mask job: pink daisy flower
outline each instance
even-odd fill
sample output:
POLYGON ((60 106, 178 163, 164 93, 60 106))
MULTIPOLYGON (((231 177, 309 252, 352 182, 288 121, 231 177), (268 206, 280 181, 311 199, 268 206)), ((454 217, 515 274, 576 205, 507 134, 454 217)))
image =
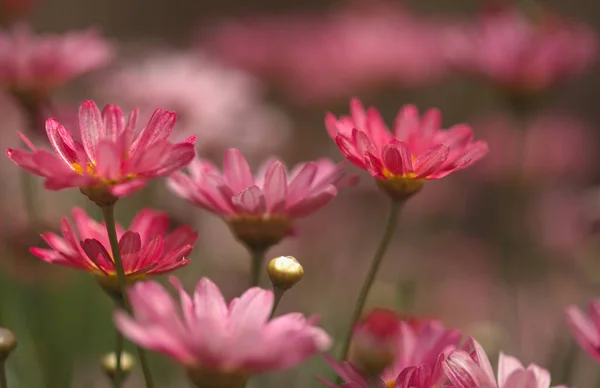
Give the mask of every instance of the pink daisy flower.
POLYGON ((569 306, 566 311, 567 321, 571 329, 573 335, 579 346, 597 361, 600 362, 600 300, 595 300, 589 304, 587 316, 582 310, 575 306, 569 306))
POLYGON ((386 125, 377 109, 373 108, 366 110, 358 99, 353 99, 350 105, 351 115, 337 118, 331 113, 326 114, 325 124, 330 136, 336 143, 341 152, 350 162, 367 171, 377 180, 378 185, 395 199, 399 200, 407 198, 418 191, 426 180, 439 179, 470 166, 488 153, 487 143, 481 141, 473 142, 473 131, 467 124, 458 124, 447 130, 441 130, 441 113, 436 109, 430 109, 421 116, 414 105, 406 105, 398 112, 392 132, 386 125))
POLYGON ((228 149, 225 154, 222 173, 210 161, 195 159, 189 166, 189 175, 179 172, 172 175, 168 181, 170 188, 177 194, 192 203, 208 210, 222 217, 228 223, 236 237, 251 249, 262 251, 277 243, 292 231, 292 220, 312 214, 327 204, 337 195, 339 190, 353 184, 356 180, 355 176, 347 179, 340 165, 336 165, 327 159, 323 159, 298 165, 289 173, 281 161, 274 159, 265 162, 257 174, 253 175, 247 161, 238 149, 228 149))
POLYGON ((147 179, 166 176, 188 164, 194 157, 194 136, 183 142, 175 144, 168 141, 176 120, 176 113, 157 109, 144 128, 135 137, 135 130, 138 110, 134 110, 126 121, 120 107, 108 104, 101 113, 93 101, 86 101, 81 104, 79 115, 80 137, 76 137, 53 118, 46 120, 46 131, 55 153, 38 149, 22 134, 22 138, 32 151, 29 152, 13 149, 7 149, 7 155, 13 162, 32 173, 45 178, 45 188, 52 190, 58 190, 70 187, 79 187, 83 193, 100 206, 111 205, 120 197, 129 195, 143 187, 147 179))
MULTIPOLYGON (((199 235, 187 226, 181 226, 169 233, 167 232, 169 223, 166 213, 146 209, 139 212, 132 221, 128 230, 117 224, 117 235, 125 273, 129 281, 134 281, 149 275, 157 275, 173 271, 189 263, 188 257, 199 235)), ((61 222, 62 237, 50 232, 41 235, 51 249, 39 248, 35 247, 30 249, 31 253, 49 263, 62 265, 90 272, 98 277, 99 282, 108 290, 118 290, 117 277, 109 240, 105 225, 97 222, 91 218, 82 209, 76 208, 71 212, 75 225, 75 230, 68 218, 63 218, 61 222)))
POLYGON ((240 297, 226 303, 218 287, 207 278, 202 278, 198 283, 192 297, 184 291, 178 279, 172 277, 171 282, 179 291, 181 309, 161 285, 151 281, 136 283, 128 292, 133 310, 133 317, 121 311, 115 314, 115 322, 120 331, 128 338, 142 347, 164 354, 174 359, 185 367, 191 380, 199 387, 242 386, 250 375, 289 368, 330 347, 332 341, 327 334, 299 313, 286 314, 269 320, 274 299, 273 292, 255 287, 249 289, 240 297), (225 380, 231 385, 222 385, 225 380))

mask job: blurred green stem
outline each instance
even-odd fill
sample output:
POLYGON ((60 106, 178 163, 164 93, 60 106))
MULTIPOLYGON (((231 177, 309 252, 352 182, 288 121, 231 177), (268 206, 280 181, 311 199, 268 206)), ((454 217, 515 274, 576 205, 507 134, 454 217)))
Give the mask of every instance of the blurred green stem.
POLYGON ((1 361, 0 362, 0 388, 8 388, 7 378, 5 366, 5 360, 1 361))
MULTIPOLYGON (((116 224, 114 210, 114 204, 101 207, 110 243, 118 281, 121 296, 123 305, 128 313, 131 315, 132 311, 126 291, 126 277, 122 260, 120 253, 118 238, 116 230, 116 224)), ((153 388, 154 386, 147 358, 144 350, 138 346, 137 348, 147 388, 153 388)), ((122 345, 120 349, 116 349, 117 364, 120 373, 120 365, 122 349, 122 345)))
POLYGON ((285 290, 278 287, 274 287, 273 289, 274 295, 274 301, 270 317, 272 320, 275 315, 276 310, 281 300, 281 299, 285 292, 285 290))
POLYGON ((358 320, 364 307, 368 294, 374 281, 382 261, 396 228, 398 218, 403 202, 399 201, 393 201, 384 233, 373 259, 367 275, 360 291, 349 326, 347 330, 340 356, 340 361, 346 360, 349 350, 354 326, 358 320))
POLYGON ((251 255, 251 276, 250 283, 251 287, 255 287, 259 286, 260 282, 260 278, 262 265, 264 261, 265 250, 259 249, 250 249, 251 255))

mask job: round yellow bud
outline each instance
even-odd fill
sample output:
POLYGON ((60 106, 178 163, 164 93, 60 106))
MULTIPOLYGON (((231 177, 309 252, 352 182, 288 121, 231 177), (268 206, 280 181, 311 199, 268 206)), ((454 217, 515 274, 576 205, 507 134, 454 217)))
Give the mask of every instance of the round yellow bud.
POLYGON ((17 346, 17 339, 13 332, 5 328, 0 328, 0 361, 4 361, 17 346))
MULTIPOLYGON (((101 358, 101 366, 103 370, 110 379, 113 380, 116 374, 117 368, 117 357, 115 352, 112 352, 105 355, 101 358)), ((123 351, 121 354, 121 369, 123 378, 125 377, 132 371, 136 364, 135 359, 130 353, 123 351)))
POLYGON ((302 279, 304 272, 302 265, 292 256, 280 256, 272 259, 268 264, 267 269, 269 277, 274 287, 284 290, 286 290, 292 287, 302 279))

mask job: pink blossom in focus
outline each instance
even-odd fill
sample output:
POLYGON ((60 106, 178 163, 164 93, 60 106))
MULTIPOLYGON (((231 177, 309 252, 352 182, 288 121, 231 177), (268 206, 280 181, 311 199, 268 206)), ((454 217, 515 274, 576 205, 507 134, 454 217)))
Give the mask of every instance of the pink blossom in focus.
MULTIPOLYGON (((289 313, 269 320, 274 299, 273 292, 255 287, 249 289, 240 297, 226 303, 218 287, 207 278, 202 278, 198 283, 192 297, 184 291, 178 279, 172 277, 171 282, 179 291, 181 309, 161 285, 151 281, 137 283, 128 291, 133 310, 133 318, 124 312, 115 313, 115 324, 126 337, 142 347, 167 355, 186 367, 193 378, 202 378, 204 374, 249 376, 255 374, 289 368, 330 347, 331 339, 323 330, 299 313, 289 313)), ((207 384, 202 386, 215 386, 207 384)))
POLYGON ((519 123, 507 116, 500 115, 485 117, 477 120, 473 125, 477 132, 484 137, 493 151, 471 171, 480 179, 495 180, 523 179, 534 182, 563 182, 567 179, 578 180, 587 180, 593 175, 596 163, 596 139, 593 130, 585 122, 568 115, 553 113, 536 116, 524 123, 519 123))
POLYGON ((350 107, 352 115, 336 118, 331 112, 326 115, 325 124, 331 138, 334 139, 343 155, 352 163, 365 170, 375 177, 382 188, 394 196, 405 197, 419 190, 424 181, 441 178, 467 167, 484 157, 489 149, 484 141, 473 142, 473 132, 467 124, 458 124, 447 130, 441 130, 441 113, 436 109, 430 109, 421 116, 414 105, 406 105, 398 113, 392 131, 387 127, 376 108, 365 109, 358 99, 352 99, 350 107))
MULTIPOLYGON (((526 369, 516 358, 500 353, 496 383, 491 364, 485 352, 477 342, 471 338, 463 349, 452 352, 443 363, 446 374, 453 386, 465 388, 549 388, 551 380, 549 371, 531 363, 526 369)), ((563 386, 555 386, 555 388, 567 388, 563 386)))
POLYGON ((572 333, 579 346, 597 361, 600 362, 600 300, 594 300, 589 305, 587 314, 575 306, 569 306, 566 310, 567 321, 570 327, 572 333))
POLYGON ((303 103, 318 103, 333 98, 345 98, 364 88, 394 85, 418 85, 438 81, 445 73, 447 65, 442 48, 447 27, 445 21, 431 20, 413 15, 402 7, 390 1, 358 2, 352 5, 325 13, 266 16, 227 21, 207 33, 204 42, 206 46, 229 62, 277 82, 291 99, 303 103))
POLYGON ((63 35, 35 35, 26 25, 19 25, 9 30, 0 30, 0 85, 6 89, 14 92, 23 93, 44 94, 62 85, 75 78, 92 71, 108 63, 114 55, 114 49, 108 42, 104 40, 96 30, 91 30, 67 33, 63 35))
MULTIPOLYGON (((139 212, 133 220, 128 230, 117 224, 117 233, 121 255, 126 276, 133 278, 160 274, 172 271, 189 263, 188 257, 197 239, 197 234, 187 226, 181 226, 168 234, 169 221, 165 213, 146 209, 139 212)), ((90 272, 101 277, 117 278, 109 240, 105 225, 97 222, 91 218, 81 209, 75 208, 72 212, 75 229, 66 217, 61 220, 62 237, 54 233, 43 233, 41 236, 51 249, 39 248, 31 248, 31 253, 51 264, 58 264, 90 272)))
POLYGON ((475 25, 456 30, 449 40, 447 48, 451 61, 460 69, 483 76, 509 90, 528 93, 538 92, 563 81, 578 75, 592 64, 596 58, 597 50, 597 35, 585 25, 570 23, 546 12, 535 19, 526 16, 513 9, 503 11, 483 14, 475 25))
POLYGON ((20 135, 32 152, 7 148, 7 155, 15 163, 31 173, 45 178, 45 188, 52 190, 58 190, 69 187, 78 187, 95 202, 102 206, 115 201, 119 197, 129 195, 143 187, 147 179, 166 176, 188 164, 195 156, 193 136, 182 143, 172 144, 168 140, 176 120, 176 113, 157 109, 145 127, 136 135, 137 110, 133 111, 126 121, 120 107, 108 104, 101 113, 94 102, 87 101, 81 104, 79 115, 80 137, 70 132, 54 119, 47 119, 46 124, 47 134, 56 154, 36 148, 24 135, 20 135))
POLYGON ((326 205, 337 195, 339 190, 353 184, 356 177, 347 178, 340 165, 336 165, 328 159, 322 159, 297 165, 289 173, 281 161, 272 159, 264 163, 257 174, 253 175, 246 160, 238 149, 228 149, 225 154, 222 172, 208 160, 196 159, 189 165, 189 175, 178 171, 168 179, 169 186, 177 195, 224 218, 229 224, 238 238, 247 244, 252 245, 250 240, 266 247, 278 242, 291 232, 293 220, 311 214, 326 205))
POLYGON ((216 147, 235 146, 246 150, 263 152, 281 145, 287 138, 290 128, 290 122, 281 110, 264 102, 260 83, 248 74, 242 71, 225 66, 200 53, 167 52, 150 55, 140 61, 126 63, 101 83, 100 88, 102 93, 114 100, 127 104, 134 104, 140 107, 143 113, 150 113, 153 106, 161 106, 178 112, 178 137, 196 135, 198 148, 204 149, 216 147))

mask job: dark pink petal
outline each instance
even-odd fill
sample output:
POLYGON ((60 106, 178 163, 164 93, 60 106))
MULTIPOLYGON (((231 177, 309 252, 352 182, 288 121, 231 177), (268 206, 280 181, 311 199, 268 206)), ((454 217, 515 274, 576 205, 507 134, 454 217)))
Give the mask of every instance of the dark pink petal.
POLYGON ((288 214, 292 217, 303 217, 315 212, 327 204, 336 196, 338 192, 336 188, 331 185, 323 190, 307 198, 300 202, 295 205, 288 208, 288 214))
POLYGON ((116 197, 123 197, 128 196, 132 194, 142 188, 146 185, 145 181, 137 179, 135 180, 128 181, 109 187, 109 192, 116 197))
POLYGON ((89 159, 94 162, 96 161, 96 148, 99 142, 106 137, 106 133, 101 113, 96 105, 93 101, 84 101, 81 106, 79 112, 79 118, 81 133, 81 138, 85 150, 89 159))
POLYGON ((86 270, 89 268, 85 265, 82 265, 82 263, 72 260, 70 260, 63 256, 59 253, 53 250, 33 247, 29 251, 35 256, 51 264, 56 264, 63 265, 79 269, 86 270))
POLYGON ((121 177, 122 154, 117 145, 113 142, 106 140, 101 140, 96 147, 96 173, 99 178, 106 181, 119 181, 121 177))
POLYGON ((436 131, 440 129, 441 123, 441 112, 435 108, 431 108, 426 111, 423 116, 421 120, 421 130, 424 136, 432 136, 436 131))
POLYGON ((338 127, 338 121, 336 117, 332 113, 328 112, 327 111, 325 118, 325 126, 329 135, 332 139, 336 139, 335 138, 339 132, 338 127))
POLYGON ((125 171, 128 174, 142 174, 160 168, 163 162, 168 158, 173 146, 166 140, 155 141, 152 145, 145 146, 144 151, 133 154, 127 164, 125 171))
POLYGON ((78 254, 78 251, 73 249, 64 239, 53 233, 49 232, 47 233, 42 233, 41 236, 44 241, 54 250, 62 254, 69 255, 74 255, 78 254))
POLYGON ((367 152, 365 155, 365 163, 367 171, 375 178, 386 178, 384 174, 383 175, 384 167, 382 161, 376 156, 371 153, 367 152))
POLYGON ((106 105, 102 113, 103 120, 106 131, 107 137, 111 142, 116 143, 123 132, 125 128, 125 122, 123 113, 120 107, 116 105, 112 105, 108 104, 110 105, 106 105))
POLYGON ((369 137, 366 133, 355 128, 352 131, 352 135, 351 139, 353 143, 358 154, 363 155, 368 152, 377 153, 377 149, 369 137))
POLYGON ((119 248, 121 255, 121 257, 126 274, 132 272, 134 272, 137 268, 134 267, 136 261, 140 254, 142 243, 139 233, 134 232, 130 231, 126 231, 121 237, 119 241, 119 248))
POLYGON ((52 146, 56 152, 67 164, 71 165, 78 162, 78 158, 75 144, 70 133, 59 123, 53 119, 48 119, 46 122, 46 132, 52 146))
POLYGON ((263 188, 263 192, 268 212, 271 214, 277 214, 282 212, 285 210, 287 195, 287 179, 285 167, 283 165, 280 161, 274 161, 269 167, 265 175, 265 179, 263 188))
POLYGON ((48 152, 44 150, 40 150, 33 154, 33 160, 37 165, 44 176, 55 177, 63 177, 65 178, 76 177, 77 175, 72 168, 67 165, 60 159, 55 155, 48 152))
POLYGON ((171 133, 176 120, 176 115, 174 112, 164 111, 161 109, 157 109, 153 114, 145 128, 141 132, 133 143, 130 148, 130 154, 133 155, 137 154, 139 150, 144 150, 158 141, 165 141, 171 133))
POLYGON ((394 135, 397 139, 402 140, 408 140, 408 136, 414 131, 418 130, 419 120, 419 113, 417 108, 413 105, 405 105, 399 112, 395 120, 394 127, 394 135))
POLYGON ((150 272, 157 275, 167 273, 182 267, 190 263, 192 261, 188 259, 188 256, 191 252, 193 248, 189 245, 183 246, 174 251, 165 254, 160 260, 159 264, 150 272))
POLYGON ((158 235, 163 235, 168 231, 169 221, 168 215, 164 212, 155 211, 151 209, 143 209, 137 213, 130 225, 129 230, 139 233, 143 243, 149 240, 149 239, 158 235))
POLYGON ((5 153, 12 162, 29 172, 40 176, 44 176, 44 172, 36 163, 33 158, 33 154, 19 150, 15 149, 8 148, 5 153))
POLYGON ((394 140, 382 148, 382 156, 383 162, 386 168, 395 175, 405 175, 413 171, 411 156, 406 143, 394 140))
POLYGON ((479 142, 472 143, 468 149, 465 153, 455 161, 456 169, 463 169, 471 165, 477 161, 483 158, 489 151, 487 143, 483 141, 477 141, 479 142))
POLYGON ((28 139, 26 135, 21 132, 18 132, 18 135, 21 139, 32 152, 36 152, 37 151, 37 147, 28 139))
POLYGON ((335 139, 337 145, 340 150, 346 159, 357 166, 366 170, 366 166, 364 162, 364 158, 363 154, 359 154, 349 138, 341 134, 338 134, 335 139))
POLYGON ((364 107, 358 98, 352 98, 350 102, 350 110, 352 118, 357 126, 361 129, 366 129, 366 113, 364 107))
POLYGON ((167 156, 156 169, 145 172, 141 175, 149 177, 160 177, 169 175, 176 171, 181 169, 190 163, 194 159, 195 153, 195 148, 193 144, 186 142, 174 144, 167 156))
POLYGON ((266 209, 265 198, 261 190, 256 186, 252 186, 237 194, 232 198, 232 202, 238 212, 247 214, 252 215, 260 215, 265 213, 266 209))
POLYGON ((223 170, 224 180, 231 188, 236 193, 240 192, 254 184, 254 178, 247 162, 242 153, 238 150, 234 148, 231 148, 226 151, 224 159, 223 170))
POLYGON ((138 257, 138 261, 135 263, 131 263, 132 267, 131 268, 132 271, 137 271, 151 266, 158 263, 164 251, 164 241, 162 236, 156 236, 144 245, 138 257))
POLYGON ((447 146, 441 144, 434 147, 428 151, 424 154, 418 157, 413 163, 415 174, 416 174, 415 179, 419 179, 424 178, 433 173, 444 163, 448 156, 449 150, 447 146))
POLYGON ((585 315, 580 309, 574 306, 569 306, 566 311, 567 322, 575 339, 582 349, 586 351, 591 356, 600 361, 600 332, 596 327, 590 318, 585 315))
POLYGON ((196 242, 198 238, 198 234, 190 227, 186 225, 182 225, 173 231, 165 237, 165 252, 170 252, 178 249, 183 246, 193 246, 196 242))
POLYGON ((81 246, 84 251, 89 259, 96 265, 97 269, 101 271, 106 274, 114 271, 114 264, 111 256, 106 249, 98 240, 91 239, 87 239, 81 242, 81 246))

